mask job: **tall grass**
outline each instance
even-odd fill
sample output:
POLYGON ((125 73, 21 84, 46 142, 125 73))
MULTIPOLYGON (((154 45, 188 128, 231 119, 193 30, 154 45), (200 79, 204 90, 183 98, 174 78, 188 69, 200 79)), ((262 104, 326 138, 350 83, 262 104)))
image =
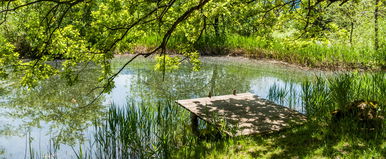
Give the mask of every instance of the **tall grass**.
MULTIPOLYGON (((383 159, 385 156, 380 154, 385 154, 386 123, 383 118, 386 116, 386 74, 382 72, 376 73, 338 73, 332 76, 318 76, 312 80, 302 82, 302 90, 298 92, 301 97, 301 102, 309 121, 299 129, 308 129, 311 131, 306 134, 299 133, 305 136, 309 135, 311 141, 315 140, 322 141, 318 144, 324 144, 324 146, 315 146, 322 150, 324 155, 329 157, 336 156, 351 158, 370 158, 376 156, 383 159), (375 103, 376 114, 379 118, 368 119, 368 120, 358 118, 359 113, 368 113, 366 108, 363 112, 353 109, 353 103, 361 101, 369 106, 370 102, 375 103), (338 116, 332 112, 337 111, 347 111, 346 115, 338 116), (339 149, 345 153, 336 152, 336 149, 339 149)), ((270 98, 276 102, 285 101, 289 100, 292 90, 288 87, 279 87, 275 85, 270 89, 270 98)), ((295 128, 293 131, 296 135, 299 130, 295 128)), ((293 140, 304 140, 294 138, 293 140)))
POLYGON ((120 107, 113 105, 110 109, 107 118, 101 125, 96 125, 96 134, 95 132, 96 148, 97 151, 95 155, 98 158, 170 158, 172 153, 179 149, 183 145, 190 145, 189 143, 194 142, 196 139, 188 127, 189 123, 189 114, 182 111, 169 101, 170 102, 148 103, 139 103, 141 104, 130 103, 125 107, 120 107))
POLYGON ((362 100, 363 101, 371 101, 375 102, 379 105, 377 108, 378 113, 384 116, 386 107, 386 74, 382 72, 372 73, 361 73, 355 72, 353 73, 337 73, 331 76, 317 76, 312 80, 307 80, 302 83, 301 90, 294 89, 293 84, 281 86, 274 84, 269 90, 268 100, 269 99, 283 105, 293 106, 297 104, 302 104, 302 106, 305 110, 306 115, 312 119, 322 121, 326 121, 330 120, 332 111, 340 109, 348 109, 351 103, 362 100), (296 100, 300 95, 301 101, 296 100))
POLYGON ((272 101, 278 104, 289 107, 289 108, 297 110, 301 112, 305 112, 304 111, 302 107, 299 107, 302 103, 300 95, 302 95, 299 93, 301 93, 298 86, 294 83, 285 83, 284 86, 281 86, 275 83, 274 85, 269 88, 269 90, 267 98, 272 101))
POLYGON ((303 83, 303 95, 304 107, 306 108, 308 116, 321 118, 322 117, 331 117, 331 111, 338 109, 346 109, 349 104, 355 101, 359 100, 372 101, 376 101, 379 105, 378 109, 379 113, 385 115, 386 103, 386 74, 382 72, 378 73, 347 73, 336 75, 332 77, 325 79, 318 77, 314 83, 308 82, 303 83))
MULTIPOLYGON (((303 102, 309 121, 307 125, 311 126, 314 131, 322 133, 328 146, 350 147, 345 150, 351 152, 343 156, 351 158, 369 158, 376 156, 384 159, 384 155, 379 156, 379 154, 385 154, 384 142, 386 137, 385 120, 383 119, 386 115, 386 74, 382 73, 371 73, 367 74, 353 73, 345 73, 324 79, 319 77, 313 82, 305 82, 303 85, 303 102), (370 119, 363 118, 363 113, 367 117, 370 113, 367 111, 372 109, 370 103, 376 103, 376 115, 370 119), (367 107, 360 110, 356 109, 358 101, 362 103, 367 103, 367 107), (361 146, 365 145, 367 150, 363 149, 361 146), (358 151, 367 152, 362 154, 358 151), (341 112, 340 114, 332 112, 341 112)), ((333 150, 328 151, 333 152, 333 150)))
POLYGON ((350 46, 338 44, 323 44, 319 41, 305 40, 293 40, 273 38, 255 37, 247 37, 236 35, 231 35, 227 37, 226 43, 224 46, 232 49, 237 48, 244 49, 247 56, 272 58, 289 62, 302 64, 309 66, 339 66, 341 65, 351 67, 371 67, 383 65, 384 61, 384 58, 370 47, 366 46, 350 46))
POLYGON ((200 134, 198 136, 192 131, 190 123, 190 114, 179 106, 170 101, 164 101, 156 103, 128 103, 126 107, 121 107, 114 105, 110 108, 106 119, 102 119, 102 123, 94 126, 96 130, 94 147, 89 150, 84 156, 78 154, 78 158, 88 158, 86 156, 91 156, 91 158, 182 158, 189 158, 195 155, 197 148, 200 144, 199 140, 212 140, 218 137, 218 133, 219 129, 213 125, 207 124, 201 121, 199 123, 200 134))
MULTIPOLYGON (((266 58, 270 58, 313 67, 326 67, 369 68, 385 67, 386 63, 384 49, 377 52, 371 46, 357 45, 351 46, 339 43, 333 44, 310 39, 304 40, 300 40, 277 38, 272 37, 268 38, 257 36, 243 36, 235 34, 228 34, 217 37, 213 35, 204 35, 192 46, 197 50, 204 54, 215 55, 222 55, 237 52, 249 57, 266 58)), ((158 44, 161 38, 159 35, 147 35, 138 40, 135 45, 140 45, 149 47, 153 47, 158 44)), ((168 44, 168 48, 178 51, 180 43, 191 43, 182 35, 177 34, 171 38, 168 44)))

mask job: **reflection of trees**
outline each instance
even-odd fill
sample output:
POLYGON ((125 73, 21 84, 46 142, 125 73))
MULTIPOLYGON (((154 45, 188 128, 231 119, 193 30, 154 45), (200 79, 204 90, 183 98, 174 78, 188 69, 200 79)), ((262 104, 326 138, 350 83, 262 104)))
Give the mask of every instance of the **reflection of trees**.
POLYGON ((2 87, 0 87, 0 97, 2 97, 5 93, 6 95, 6 90, 2 87))
POLYGON ((166 99, 178 99, 199 97, 203 97, 208 96, 209 91, 214 95, 231 94, 233 89, 235 89, 239 92, 245 92, 249 90, 249 82, 241 70, 238 74, 230 73, 229 72, 226 67, 219 67, 215 65, 208 65, 210 66, 205 66, 198 72, 191 71, 191 69, 184 67, 174 72, 169 72, 165 73, 165 79, 163 81, 162 72, 157 72, 149 70, 142 70, 138 72, 136 81, 134 81, 139 83, 134 87, 132 87, 133 91, 131 92, 138 92, 142 98, 154 98, 154 97, 166 99))
POLYGON ((23 121, 22 126, 40 127, 42 121, 49 125, 49 132, 53 134, 59 142, 66 142, 70 143, 76 141, 73 139, 82 139, 82 133, 86 128, 90 126, 91 122, 102 115, 103 111, 103 107, 101 105, 101 99, 99 99, 91 105, 87 105, 98 95, 98 91, 91 91, 91 89, 95 88, 98 82, 97 79, 97 75, 95 70, 86 70, 88 71, 83 71, 79 78, 79 81, 70 86, 66 82, 66 80, 58 77, 53 77, 48 80, 40 82, 40 84, 36 87, 31 89, 14 87, 11 93, 3 107, 8 111, 10 116, 16 119, 22 119, 23 121))

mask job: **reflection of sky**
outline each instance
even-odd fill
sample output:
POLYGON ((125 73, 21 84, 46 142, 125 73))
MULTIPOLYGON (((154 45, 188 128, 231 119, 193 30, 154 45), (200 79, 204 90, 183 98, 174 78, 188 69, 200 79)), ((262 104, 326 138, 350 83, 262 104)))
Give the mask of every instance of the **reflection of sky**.
MULTIPOLYGON (((270 87, 271 89, 274 85, 275 86, 280 89, 283 89, 289 91, 289 85, 293 84, 293 88, 296 93, 301 92, 301 85, 297 83, 282 81, 284 80, 274 77, 264 76, 259 78, 253 79, 251 81, 250 88, 250 92, 264 98, 268 99, 270 87)), ((299 95, 295 95, 295 99, 297 103, 295 103, 296 105, 292 108, 300 112, 303 112, 302 105, 299 95)), ((290 105, 287 100, 283 102, 285 103, 278 103, 276 104, 281 104, 285 106, 289 106, 290 105)))
MULTIPOLYGON (((49 128, 48 124, 42 122, 40 128, 33 127, 29 129, 30 130, 25 129, 14 131, 9 134, 4 135, 0 133, 0 153, 3 149, 5 152, 5 156, 0 154, 0 158, 18 159, 23 158, 30 158, 30 147, 36 158, 49 158, 49 157, 53 158, 55 156, 50 155, 50 151, 53 152, 53 147, 49 144, 52 137, 48 132, 49 128), (33 142, 30 143, 26 141, 29 137, 33 142)), ((70 146, 62 144, 60 146, 60 151, 57 152, 56 156, 68 156, 66 157, 58 157, 61 158, 75 158, 73 151, 70 146)), ((21 123, 21 120, 16 121, 8 119, 0 119, 1 123, 10 123, 11 121, 15 125, 14 123, 21 123)), ((5 127, 0 127, 1 129, 5 127)))
POLYGON ((108 105, 113 104, 113 103, 119 106, 122 105, 126 105, 126 98, 130 96, 131 84, 133 80, 134 75, 132 74, 126 74, 126 72, 123 72, 123 73, 117 76, 114 80, 115 84, 115 88, 113 88, 111 92, 105 96, 106 98, 104 99, 106 99, 103 103, 103 104, 108 105))
POLYGON ((285 84, 285 82, 277 78, 273 77, 259 77, 261 78, 253 79, 251 80, 250 89, 251 93, 255 94, 261 97, 266 98, 268 97, 270 87, 271 87, 275 84, 280 86, 284 86, 285 84))
MULTIPOLYGON (((5 149, 5 156, 0 154, 0 159, 4 157, 14 159, 23 158, 26 153, 26 158, 30 158, 29 153, 29 146, 26 141, 29 135, 33 138, 31 144, 33 151, 41 153, 42 154, 38 154, 37 158, 44 158, 55 157, 48 153, 52 149, 52 145, 50 146, 49 144, 52 137, 49 131, 49 125, 43 121, 41 124, 42 128, 31 128, 28 132, 26 129, 17 131, 18 136, 12 136, 16 134, 9 135, 5 135, 1 132, 6 126, 12 128, 17 127, 24 122, 19 119, 15 119, 11 117, 7 117, 5 109, 0 109, 0 113, 1 112, 5 114, 0 114, 0 152, 5 149), (6 125, 3 123, 9 123, 13 125, 6 125)), ((113 103, 119 106, 125 106, 127 97, 131 97, 131 84, 135 76, 133 70, 127 69, 123 71, 122 70, 121 74, 114 79, 115 83, 115 86, 109 94, 105 95, 105 100, 103 101, 103 105, 110 105, 113 103)), ((74 156, 74 152, 71 147, 67 145, 61 144, 59 153, 57 151, 56 157, 62 158, 77 158, 74 156)), ((79 150, 79 147, 75 146, 75 150, 79 150)), ((84 147, 88 147, 87 142, 84 146, 84 147)), ((88 135, 91 133, 87 133, 88 135)))

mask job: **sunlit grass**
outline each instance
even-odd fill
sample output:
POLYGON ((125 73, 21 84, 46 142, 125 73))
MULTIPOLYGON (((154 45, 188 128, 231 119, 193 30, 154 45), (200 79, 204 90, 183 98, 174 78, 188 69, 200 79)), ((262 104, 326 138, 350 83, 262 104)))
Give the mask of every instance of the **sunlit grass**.
POLYGON ((247 37, 236 35, 231 35, 227 37, 227 42, 224 46, 234 49, 237 48, 245 50, 247 56, 271 58, 285 61, 293 63, 297 63, 308 66, 325 66, 335 67, 339 66, 354 67, 363 67, 363 68, 383 65, 384 58, 383 58, 381 53, 375 52, 371 47, 365 46, 357 46, 353 47, 339 44, 319 44, 315 41, 306 40, 304 41, 298 40, 274 39, 267 39, 260 37, 247 37))
POLYGON ((231 138, 231 139, 214 142, 202 141, 196 150, 200 158, 338 158, 372 158, 370 157, 379 158, 384 157, 385 152, 385 146, 386 142, 379 137, 378 141, 374 139, 371 140, 359 138, 346 137, 350 134, 334 134, 323 125, 316 125, 308 123, 308 124, 281 132, 273 134, 257 136, 231 138))
MULTIPOLYGON (((231 54, 235 53, 254 58, 269 58, 299 64, 306 66, 315 67, 334 68, 338 67, 351 68, 360 68, 371 69, 386 65, 385 60, 386 55, 382 49, 377 52, 371 46, 363 45, 358 45, 350 46, 346 44, 333 44, 329 43, 327 44, 314 40, 285 39, 273 38, 267 38, 256 36, 242 36, 234 34, 217 37, 209 35, 205 35, 193 46, 203 54, 218 55, 231 54)), ((154 47, 160 42, 161 37, 158 35, 148 35, 139 39, 135 44, 139 46, 154 47)), ((178 50, 179 43, 189 43, 189 41, 181 35, 175 35, 170 40, 168 44, 168 48, 178 50)))

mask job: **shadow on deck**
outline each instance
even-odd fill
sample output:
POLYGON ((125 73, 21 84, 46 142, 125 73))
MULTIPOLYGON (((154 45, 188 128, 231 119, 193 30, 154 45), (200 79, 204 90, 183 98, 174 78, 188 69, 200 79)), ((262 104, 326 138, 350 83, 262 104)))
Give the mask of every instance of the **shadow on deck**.
POLYGON ((291 126, 304 123, 306 121, 306 117, 302 114, 296 111, 283 106, 279 105, 250 93, 241 93, 243 94, 229 95, 193 99, 181 100, 175 101, 180 105, 198 117, 212 124, 221 125, 221 121, 225 121, 228 125, 235 128, 236 132, 234 133, 227 132, 229 135, 234 136, 269 133, 279 131, 285 128, 291 127, 291 126))

